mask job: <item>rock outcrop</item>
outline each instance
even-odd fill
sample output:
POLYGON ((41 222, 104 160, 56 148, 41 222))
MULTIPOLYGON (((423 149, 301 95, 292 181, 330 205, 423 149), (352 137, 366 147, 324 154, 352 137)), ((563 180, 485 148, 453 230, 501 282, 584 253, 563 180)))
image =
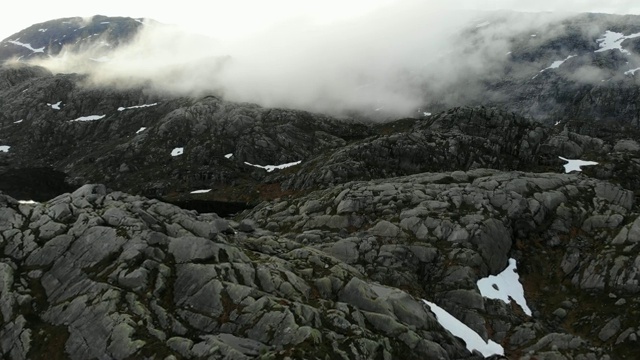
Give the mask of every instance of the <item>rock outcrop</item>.
POLYGON ((389 358, 444 359, 481 358, 441 326, 421 298, 437 303, 480 335, 504 345, 507 356, 561 356, 578 359, 629 354, 637 335, 638 264, 635 233, 639 221, 632 193, 617 186, 580 175, 507 173, 491 169, 452 173, 427 173, 379 181, 347 183, 296 198, 268 202, 231 220, 184 210, 158 201, 106 190, 104 186, 90 185, 38 205, 20 204, 8 196, 1 196, 0 222, 2 245, 2 353, 13 358, 34 358, 46 353, 74 358, 181 357, 237 358, 272 357, 313 358, 389 358), (532 316, 527 316, 517 304, 483 298, 476 284, 479 279, 503 271, 510 257, 516 258, 532 316), (612 307, 588 306, 599 301, 612 307))

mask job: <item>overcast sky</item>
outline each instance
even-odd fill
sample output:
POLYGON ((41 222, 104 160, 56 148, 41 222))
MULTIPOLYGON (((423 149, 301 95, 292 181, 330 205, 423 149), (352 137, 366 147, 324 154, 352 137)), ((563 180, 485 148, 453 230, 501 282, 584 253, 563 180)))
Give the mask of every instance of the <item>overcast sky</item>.
MULTIPOLYGON (((327 23, 359 17, 379 8, 413 0, 316 0, 312 1, 296 0, 212 0, 208 1, 184 0, 173 2, 148 2, 125 0, 104 0, 100 1, 70 0, 45 1, 40 0, 13 1, 9 6, 5 5, 0 13, 0 40, 33 24, 63 17, 102 15, 113 16, 148 17, 161 22, 180 25, 191 31, 208 34, 220 38, 231 39, 248 36, 274 26, 293 25, 302 22, 327 23)), ((540 0, 533 2, 518 0, 450 0, 446 1, 420 0, 420 4, 431 3, 434 10, 444 8, 477 9, 484 10, 507 9, 523 11, 553 11, 598 12, 625 14, 640 14, 640 2, 625 0, 540 0)))

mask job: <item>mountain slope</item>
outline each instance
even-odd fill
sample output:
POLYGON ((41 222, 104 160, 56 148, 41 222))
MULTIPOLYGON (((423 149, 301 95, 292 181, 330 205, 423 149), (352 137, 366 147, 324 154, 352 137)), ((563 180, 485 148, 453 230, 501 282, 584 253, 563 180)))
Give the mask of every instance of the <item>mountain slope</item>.
POLYGON ((97 15, 89 19, 84 19, 79 17, 58 19, 36 24, 12 35, 0 43, 0 63, 8 60, 15 59, 26 61, 44 57, 60 55, 63 50, 80 52, 86 50, 95 51, 94 59, 98 61, 112 50, 132 39, 142 25, 142 20, 122 17, 109 17, 97 15))
POLYGON ((429 174, 336 186, 292 201, 269 202, 239 217, 240 224, 210 215, 197 215, 160 202, 115 192, 108 194, 102 186, 86 186, 40 205, 23 205, 3 196, 0 221, 4 242, 3 339, 2 351, 14 358, 36 357, 44 351, 80 359, 106 353, 111 358, 178 355, 186 357, 209 356, 331 358, 359 358, 375 352, 386 358, 478 358, 444 330, 421 298, 434 302, 469 325, 479 336, 500 342, 509 357, 527 353, 528 359, 540 356, 604 356, 604 347, 617 342, 615 354, 624 359, 634 347, 630 335, 637 330, 635 297, 639 290, 634 273, 619 272, 634 262, 635 237, 629 236, 638 220, 631 192, 578 175, 504 173, 487 170, 448 174, 429 174), (533 316, 525 315, 518 305, 481 297, 475 281, 502 271, 509 257, 515 256, 533 316), (590 306, 614 297, 617 304, 631 303, 612 312, 603 312, 590 306), (563 279, 552 272, 538 273, 540 250, 550 265, 568 274, 563 279), (604 247, 584 246, 595 241, 604 241, 604 247), (556 294, 559 285, 566 294, 556 294))
POLYGON ((622 124, 638 127, 639 121, 637 105, 639 91, 638 70, 640 63, 640 17, 634 15, 580 14, 556 20, 549 14, 527 14, 497 13, 484 16, 485 21, 481 27, 471 27, 456 37, 457 50, 442 60, 457 64, 461 61, 457 57, 469 56, 476 61, 465 65, 458 70, 464 76, 443 86, 434 87, 426 84, 425 103, 421 108, 433 112, 450 106, 471 105, 498 106, 549 124, 562 120, 584 119, 622 124), (518 29, 517 23, 532 24, 524 29, 518 29))
MULTIPOLYGON (((638 87, 633 71, 640 42, 639 18, 589 14, 544 23, 536 34, 506 33, 510 50, 505 64, 442 88, 424 88, 425 104, 414 116, 374 122, 371 110, 339 116, 229 101, 222 90, 188 95, 157 87, 153 82, 101 83, 86 73, 55 73, 26 61, 62 50, 45 42, 64 34, 68 51, 99 50, 101 56, 132 39, 142 24, 130 18, 62 19, 35 25, 1 43, 1 60, 23 56, 0 67, 0 353, 11 359, 65 358, 396 359, 624 359, 635 359, 638 338, 640 279, 638 190, 640 186, 640 140, 636 110, 638 87), (577 172, 568 173, 578 158, 589 162, 577 172)), ((499 14, 466 32, 465 46, 480 47, 503 16, 499 14)), ((219 64, 217 57, 198 64, 219 64)))

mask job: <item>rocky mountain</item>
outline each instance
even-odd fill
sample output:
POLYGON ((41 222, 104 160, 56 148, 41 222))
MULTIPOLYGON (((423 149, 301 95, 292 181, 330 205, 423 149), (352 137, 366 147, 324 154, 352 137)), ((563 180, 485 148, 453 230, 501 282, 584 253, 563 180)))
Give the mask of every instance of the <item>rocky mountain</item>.
POLYGON ((550 125, 560 120, 595 120, 600 123, 638 127, 640 123, 637 107, 640 69, 640 17, 633 15, 623 16, 591 13, 567 17, 558 20, 540 21, 541 14, 521 14, 517 21, 525 23, 538 21, 539 25, 528 27, 524 30, 510 32, 505 23, 510 16, 502 14, 487 15, 479 25, 473 26, 457 38, 461 48, 456 55, 461 57, 475 52, 478 47, 484 47, 490 52, 505 51, 499 54, 490 54, 490 60, 501 65, 476 74, 478 85, 467 78, 452 82, 447 88, 429 91, 428 84, 423 109, 439 110, 460 104, 495 106, 527 116, 550 125), (493 41, 501 43, 502 47, 491 45, 493 41))
POLYGON ((79 51, 90 50, 95 53, 93 59, 98 62, 111 51, 128 42, 133 38, 143 23, 143 19, 136 19, 120 17, 109 17, 97 15, 87 19, 78 17, 58 19, 34 25, 14 34, 0 42, 0 63, 11 59, 26 60, 60 55, 61 51, 79 51))
MULTIPOLYGON (((364 112, 345 117, 229 101, 223 94, 181 95, 143 84, 128 86, 95 83, 84 73, 56 73, 28 62, 28 58, 59 54, 62 44, 70 51, 124 43, 134 36, 141 22, 126 18, 62 19, 35 25, 1 42, 0 58, 8 60, 0 70, 0 353, 11 359, 93 358, 326 359, 635 359, 640 335, 640 212, 636 199, 640 186, 636 68, 640 18, 587 14, 548 23, 535 34, 510 34, 508 65, 480 75, 473 87, 456 84, 435 94, 425 87, 425 113, 383 122, 372 121, 364 112), (482 98, 466 91, 482 87, 482 98)), ((499 16, 467 31, 472 40, 500 24, 499 16)))

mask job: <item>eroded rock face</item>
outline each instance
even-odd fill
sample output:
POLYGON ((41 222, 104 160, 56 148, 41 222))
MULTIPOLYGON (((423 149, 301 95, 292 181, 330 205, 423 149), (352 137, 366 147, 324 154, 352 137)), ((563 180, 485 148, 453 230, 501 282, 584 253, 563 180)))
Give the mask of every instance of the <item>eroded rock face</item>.
MULTIPOLYGON (((638 304, 636 253, 634 233, 638 216, 631 191, 581 175, 504 172, 483 169, 465 172, 421 174, 377 181, 348 183, 293 200, 262 204, 247 215, 261 225, 275 223, 297 241, 325 251, 381 284, 398 287, 435 301, 482 336, 501 343, 512 357, 561 356, 567 358, 599 358, 608 352, 599 346, 617 341, 630 347, 638 329, 632 319, 622 324, 623 318, 635 319, 634 310, 622 306, 630 299, 638 304), (508 257, 518 258, 518 269, 533 316, 528 318, 519 307, 484 298, 477 291, 476 280, 505 269, 508 257), (633 329, 623 334, 625 328, 633 329)), ((607 356, 628 359, 632 348, 617 348, 607 356)))
POLYGON ((634 344, 638 329, 634 317, 638 296, 635 228, 639 219, 630 192, 619 187, 579 175, 507 173, 491 170, 477 170, 453 174, 427 173, 378 181, 349 183, 288 200, 268 202, 229 221, 212 214, 199 214, 157 201, 106 190, 104 186, 88 185, 39 205, 20 204, 8 196, 0 196, 0 231, 3 255, 0 267, 1 352, 12 358, 32 358, 48 352, 75 358, 179 357, 242 358, 285 356, 308 358, 366 358, 374 353, 383 358, 450 359, 481 358, 439 325, 433 313, 419 299, 427 299, 446 309, 485 339, 491 339, 503 345, 508 356, 562 356, 574 359, 619 355, 634 344), (532 318, 524 314, 518 305, 483 298, 476 285, 477 279, 503 271, 509 257, 516 257, 532 318), (615 314, 585 305, 590 296, 616 302, 615 314), (589 331, 570 331, 565 325, 572 325, 589 331), (606 344, 617 344, 616 350, 608 352, 606 344), (537 273, 542 266, 554 273, 537 273))
POLYGON ((412 358, 479 358, 467 351, 461 342, 442 330, 433 316, 417 298, 399 290, 390 301, 375 294, 373 283, 357 270, 321 251, 265 231, 238 225, 239 234, 224 220, 214 214, 200 215, 163 203, 117 192, 107 192, 103 186, 87 185, 70 194, 65 194, 40 205, 22 205, 3 195, 0 199, 0 231, 4 256, 0 265, 2 323, 0 348, 3 354, 12 358, 33 358, 49 352, 75 358, 183 357, 188 358, 253 358, 259 356, 329 357, 364 358, 375 352, 387 359, 409 353, 412 358), (329 288, 317 287, 329 278, 329 288), (259 246, 268 246, 269 250, 259 250, 259 246))

